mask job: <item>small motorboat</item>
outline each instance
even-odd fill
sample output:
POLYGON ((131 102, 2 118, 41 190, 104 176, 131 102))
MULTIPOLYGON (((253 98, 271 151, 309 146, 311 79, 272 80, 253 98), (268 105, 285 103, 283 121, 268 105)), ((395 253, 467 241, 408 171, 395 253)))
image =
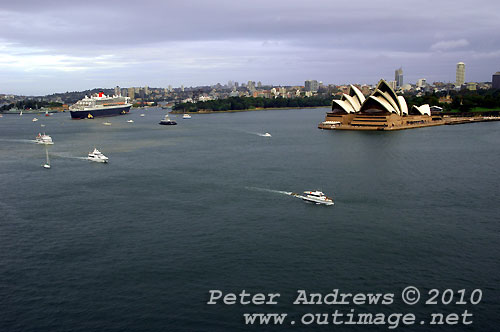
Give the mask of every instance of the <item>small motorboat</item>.
POLYGON ((32 122, 37 122, 38 120, 36 117, 32 119, 32 122))
POLYGON ((144 113, 139 115, 142 117, 146 116, 145 115, 144 113))
POLYGON ((319 191, 304 191, 302 195, 295 193, 291 193, 291 195, 301 199, 305 201, 317 204, 328 205, 334 205, 333 199, 325 195, 323 192, 319 191))
POLYGON ((94 148, 95 149, 91 152, 89 152, 87 160, 97 162, 103 163, 107 163, 109 158, 103 155, 98 149, 94 148))
POLYGON ((183 119, 191 119, 192 118, 191 115, 187 114, 183 114, 183 119))
POLYGON ((113 125, 109 122, 103 122, 103 125, 109 126, 113 125))
POLYGON ((270 133, 267 132, 261 135, 263 137, 272 137, 270 133))
POLYGON ((161 125, 177 125, 177 123, 169 118, 168 113, 163 120, 162 118, 162 120, 158 123, 161 125))
POLYGON ((42 165, 45 169, 49 169, 51 168, 48 152, 47 146, 46 148, 46 163, 42 165))
POLYGON ((50 145, 54 144, 52 138, 48 135, 39 133, 36 137, 35 140, 37 144, 41 144, 50 145))
POLYGON ((134 123, 134 121, 132 120, 127 120, 128 123, 134 123))

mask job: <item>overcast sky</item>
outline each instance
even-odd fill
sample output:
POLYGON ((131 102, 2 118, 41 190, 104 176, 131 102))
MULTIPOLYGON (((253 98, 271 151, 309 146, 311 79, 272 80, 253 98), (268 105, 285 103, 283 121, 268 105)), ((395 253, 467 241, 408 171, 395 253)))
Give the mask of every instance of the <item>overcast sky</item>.
POLYGON ((393 80, 395 68, 403 67, 405 83, 413 83, 420 78, 426 78, 428 82, 441 81, 454 83, 456 62, 466 62, 466 81, 491 81, 491 75, 500 69, 500 0, 461 1, 437 0, 410 1, 406 0, 308 1, 284 0, 263 1, 219 0, 202 1, 140 0, 99 1, 39 0, 0 0, 0 93, 37 95, 102 87, 148 86, 153 87, 210 85, 219 82, 224 84, 231 80, 241 82, 252 80, 275 85, 303 85, 306 79, 316 79, 326 84, 361 83, 373 84, 381 78, 393 80))

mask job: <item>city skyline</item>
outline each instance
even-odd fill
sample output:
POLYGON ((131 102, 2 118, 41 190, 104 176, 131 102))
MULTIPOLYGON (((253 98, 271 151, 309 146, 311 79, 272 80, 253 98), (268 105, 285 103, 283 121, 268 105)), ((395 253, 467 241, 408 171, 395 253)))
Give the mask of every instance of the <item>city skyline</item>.
POLYGON ((27 95, 43 95, 59 92, 84 90, 96 87, 133 86, 200 86, 231 81, 245 82, 249 80, 278 85, 303 85, 306 80, 322 81, 326 84, 375 84, 380 78, 391 79, 396 68, 404 67, 404 82, 413 83, 423 76, 429 81, 455 82, 455 67, 457 62, 467 63, 467 81, 490 81, 493 73, 500 71, 500 37, 495 33, 500 27, 496 14, 500 9, 497 1, 481 1, 474 3, 457 3, 452 1, 407 3, 392 1, 371 2, 361 1, 344 6, 326 1, 310 4, 302 2, 277 1, 271 2, 255 1, 250 4, 226 1, 169 3, 158 1, 129 2, 119 1, 77 3, 54 0, 49 2, 26 1, 1 4, 0 19, 2 26, 0 33, 0 93, 27 95))

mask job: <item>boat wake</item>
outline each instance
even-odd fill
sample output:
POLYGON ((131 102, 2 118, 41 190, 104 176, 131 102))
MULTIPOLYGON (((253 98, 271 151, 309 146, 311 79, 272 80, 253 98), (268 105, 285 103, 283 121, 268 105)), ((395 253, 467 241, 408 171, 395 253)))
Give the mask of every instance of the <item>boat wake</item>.
POLYGON ((82 160, 87 160, 87 158, 86 157, 82 157, 74 156, 67 152, 54 152, 49 154, 52 156, 53 156, 61 158, 75 159, 82 160))
POLYGON ((36 140, 20 139, 0 139, 0 142, 5 142, 22 143, 37 143, 37 141, 36 140))
POLYGON ((280 194, 287 195, 292 195, 292 192, 276 190, 264 188, 254 187, 245 187, 246 189, 251 190, 267 192, 280 194))
POLYGON ((249 131, 245 132, 252 135, 254 135, 262 137, 270 137, 270 134, 268 133, 251 132, 250 132, 249 131))

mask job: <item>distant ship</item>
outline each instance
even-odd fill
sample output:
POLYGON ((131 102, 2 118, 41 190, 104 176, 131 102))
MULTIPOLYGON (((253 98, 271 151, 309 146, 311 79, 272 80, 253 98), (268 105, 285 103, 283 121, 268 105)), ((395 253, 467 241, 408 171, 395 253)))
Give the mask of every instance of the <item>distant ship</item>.
POLYGON ((73 105, 69 107, 72 119, 91 119, 97 117, 112 116, 124 114, 128 113, 132 105, 129 97, 115 96, 107 96, 100 92, 99 94, 95 94, 89 97, 86 96, 73 105))
POLYGON ((158 123, 161 125, 177 125, 177 123, 169 118, 168 114, 166 115, 165 115, 164 119, 163 119, 158 123))

